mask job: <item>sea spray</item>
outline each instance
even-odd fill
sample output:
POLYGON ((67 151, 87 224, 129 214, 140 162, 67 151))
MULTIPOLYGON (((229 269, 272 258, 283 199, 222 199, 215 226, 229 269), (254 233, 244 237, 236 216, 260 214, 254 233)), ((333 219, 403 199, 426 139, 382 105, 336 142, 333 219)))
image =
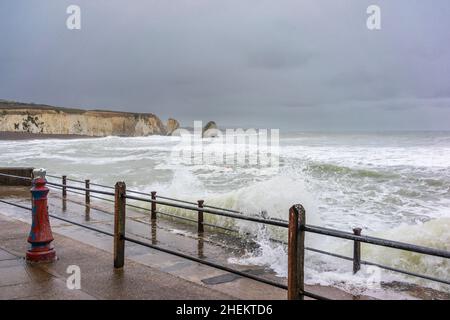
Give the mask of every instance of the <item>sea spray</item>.
MULTIPOLYGON (((261 216, 263 211, 270 218, 287 220, 289 207, 298 202, 305 206, 307 223, 351 232, 353 227, 363 227, 363 234, 384 237, 448 250, 450 228, 447 220, 450 216, 450 133, 418 133, 353 134, 293 133, 280 135, 280 167, 278 173, 255 166, 234 166, 207 164, 174 164, 169 159, 172 149, 177 143, 177 137, 145 137, 133 138, 111 137, 97 139, 5 141, 0 141, 0 165, 44 167, 52 174, 66 174, 71 177, 114 186, 116 181, 125 180, 128 188, 146 192, 157 191, 159 195, 191 201, 204 200, 206 205, 212 205, 261 216)), ((284 274, 285 249, 278 243, 268 242, 267 237, 286 241, 286 231, 271 226, 261 235, 257 224, 205 214, 206 221, 238 229, 244 237, 249 233, 260 248, 253 251, 249 248, 246 256, 236 259, 257 258, 254 262, 275 270, 280 275, 284 274)), ((315 253, 306 252, 306 283, 319 283, 347 287, 363 285, 362 279, 368 277, 365 265, 355 277, 351 271, 351 262, 315 253)), ((448 279, 448 265, 436 258, 410 255, 402 251, 363 245, 362 259, 448 279)), ((352 256, 352 242, 319 235, 306 234, 307 246, 352 256)), ((411 278, 382 271, 382 281, 418 281, 411 278)), ((158 210, 165 211, 196 218, 196 212, 158 206, 158 210)), ((435 285, 430 282, 418 280, 425 285, 435 285)))

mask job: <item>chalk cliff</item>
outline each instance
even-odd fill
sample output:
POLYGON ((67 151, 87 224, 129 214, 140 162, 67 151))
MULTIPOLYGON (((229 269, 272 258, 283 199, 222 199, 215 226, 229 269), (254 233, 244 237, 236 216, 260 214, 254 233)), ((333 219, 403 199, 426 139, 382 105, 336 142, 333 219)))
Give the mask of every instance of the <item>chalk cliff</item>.
POLYGON ((175 120, 169 122, 171 128, 167 128, 157 116, 149 113, 136 113, 62 108, 44 105, 21 103, 0 100, 0 131, 51 134, 59 134, 80 135, 101 137, 104 136, 134 136, 163 135, 170 134, 173 130, 175 120))

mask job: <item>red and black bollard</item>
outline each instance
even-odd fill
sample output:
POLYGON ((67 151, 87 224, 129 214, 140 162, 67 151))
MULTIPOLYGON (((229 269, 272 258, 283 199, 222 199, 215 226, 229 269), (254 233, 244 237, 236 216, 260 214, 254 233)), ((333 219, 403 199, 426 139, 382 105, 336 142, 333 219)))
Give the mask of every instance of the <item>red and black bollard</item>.
POLYGON ((31 189, 32 197, 32 224, 28 239, 28 242, 32 245, 26 254, 26 260, 30 262, 50 262, 56 260, 56 254, 51 244, 53 238, 48 214, 47 197, 49 190, 46 186, 47 182, 45 178, 46 172, 44 169, 35 169, 33 172, 33 184, 31 189))

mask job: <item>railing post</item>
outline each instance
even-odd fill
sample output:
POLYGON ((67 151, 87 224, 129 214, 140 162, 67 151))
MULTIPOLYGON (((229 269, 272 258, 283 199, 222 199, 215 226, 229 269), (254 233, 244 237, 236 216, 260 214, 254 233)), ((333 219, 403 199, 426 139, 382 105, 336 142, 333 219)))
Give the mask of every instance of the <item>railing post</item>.
MULTIPOLYGON (((354 241, 353 260, 353 274, 356 274, 360 269, 361 263, 360 265, 361 257, 361 245, 360 241, 354 241)), ((353 231, 354 235, 360 236, 361 234, 362 229, 360 228, 354 228, 353 231)))
POLYGON ((90 190, 89 192, 90 186, 90 181, 91 180, 87 179, 85 181, 85 201, 86 205, 89 205, 90 203, 90 190))
POLYGON ((304 230, 305 224, 305 211, 302 205, 298 204, 291 207, 289 211, 288 245, 288 300, 303 300, 304 298, 303 291, 304 293, 304 254, 305 248, 304 244, 305 238, 305 234, 304 230))
MULTIPOLYGON (((151 218, 152 220, 156 220, 157 219, 156 210, 156 204, 157 203, 153 202, 151 204, 151 218)), ((156 193, 157 193, 156 191, 152 191, 151 194, 151 198, 152 200, 156 200, 156 193)))
POLYGON ((66 198, 67 194, 66 186, 67 184, 67 177, 68 176, 64 175, 62 177, 62 186, 63 184, 62 191, 62 197, 65 198, 66 198))
MULTIPOLYGON (((203 211, 198 211, 198 233, 202 233, 204 232, 203 215, 203 211)), ((198 200, 198 206, 199 208, 203 208, 204 200, 198 200)))
POLYGON ((157 229, 156 220, 151 220, 151 240, 153 245, 156 245, 157 243, 157 229))
POLYGON ((126 187, 125 182, 117 182, 115 186, 115 200, 114 223, 114 268, 121 268, 124 266, 125 248, 125 229, 126 207, 126 187))

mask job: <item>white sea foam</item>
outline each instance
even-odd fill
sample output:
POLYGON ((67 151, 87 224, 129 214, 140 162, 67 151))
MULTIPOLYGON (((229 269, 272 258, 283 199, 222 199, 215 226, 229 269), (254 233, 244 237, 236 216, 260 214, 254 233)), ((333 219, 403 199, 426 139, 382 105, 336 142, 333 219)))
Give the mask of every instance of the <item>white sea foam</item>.
MULTIPOLYGON (((357 226, 363 228, 363 233, 448 250, 450 241, 450 133, 372 134, 306 134, 298 133, 280 137, 280 168, 276 171, 261 167, 214 164, 176 164, 169 158, 173 147, 177 145, 179 138, 158 136, 127 138, 112 137, 93 139, 61 140, 0 141, 0 166, 23 166, 46 167, 50 173, 68 174, 76 178, 89 178, 93 181, 113 185, 116 180, 125 180, 130 188, 148 191, 156 190, 161 195, 193 201, 204 199, 207 204, 260 215, 263 210, 268 216, 286 220, 290 205, 302 203, 307 211, 307 223, 348 231, 357 226)), ((253 234, 259 246, 258 250, 233 259, 234 263, 263 265, 273 269, 279 276, 285 276, 287 269, 285 247, 268 241, 269 237, 284 238, 286 233, 275 228, 263 229, 255 225, 206 215, 206 219, 253 234)), ((449 264, 437 259, 374 246, 363 246, 363 259, 449 280, 449 264)), ((368 275, 363 272, 354 277, 350 263, 316 254, 308 253, 307 282, 361 288, 368 275)), ((351 255, 351 243, 326 237, 307 234, 309 246, 351 255)), ((382 272, 383 281, 414 281, 388 272, 382 272)), ((221 150, 210 138, 207 143, 210 150, 221 150)), ((179 209, 166 209, 186 216, 190 213, 179 209)))

